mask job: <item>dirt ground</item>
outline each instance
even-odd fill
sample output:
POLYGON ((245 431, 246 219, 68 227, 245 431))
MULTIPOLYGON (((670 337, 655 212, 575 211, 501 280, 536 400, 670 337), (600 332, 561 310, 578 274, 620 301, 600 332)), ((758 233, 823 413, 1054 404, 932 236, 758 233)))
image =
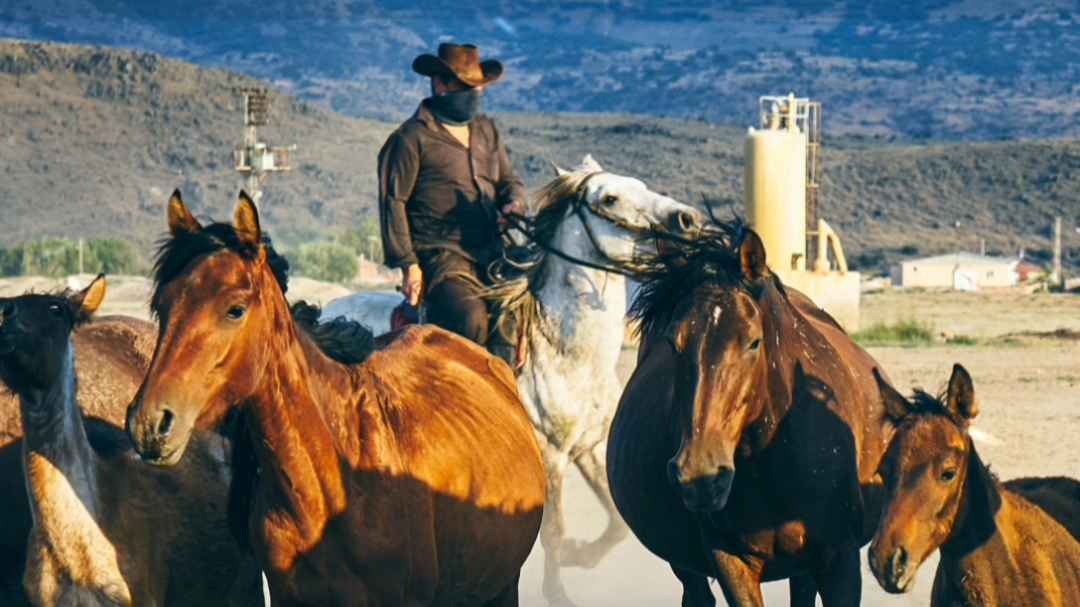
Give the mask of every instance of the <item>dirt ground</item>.
MULTIPOLYGON (((936 331, 974 337, 980 345, 966 346, 938 345, 921 349, 879 348, 870 349, 897 386, 906 392, 917 385, 935 392, 944 386, 954 362, 961 362, 972 373, 981 410, 975 424, 988 438, 976 444, 982 456, 1002 479, 1038 475, 1080 475, 1080 452, 1073 447, 1080 441, 1080 340, 1063 335, 1055 338, 1033 335, 1063 329, 1080 332, 1080 296, 1043 294, 887 292, 863 296, 861 325, 865 327, 877 322, 917 319, 931 323, 936 331)), ((632 537, 621 544, 594 570, 566 569, 563 576, 571 597, 582 607, 678 605, 682 589, 666 565, 632 537)), ((568 475, 565 502, 569 537, 597 537, 606 523, 605 515, 575 470, 568 475)), ((863 604, 869 607, 909 607, 928 604, 936 558, 923 565, 915 591, 904 596, 887 596, 869 574, 864 557, 863 604)), ((146 318, 149 281, 139 278, 110 277, 102 314, 120 313, 146 318)), ((538 543, 524 570, 520 587, 523 607, 541 607, 547 604, 541 596, 542 550, 538 543)), ((290 280, 290 296, 323 303, 348 292, 344 288, 302 279, 290 280)), ((37 279, 1 279, 0 297, 19 294, 31 288, 40 292, 54 289, 67 283, 37 279)), ((787 583, 767 583, 764 590, 767 605, 787 605, 787 583)), ((624 351, 619 370, 625 381, 632 374, 636 351, 624 351)), ((84 286, 91 277, 76 277, 69 282, 74 287, 84 286)))

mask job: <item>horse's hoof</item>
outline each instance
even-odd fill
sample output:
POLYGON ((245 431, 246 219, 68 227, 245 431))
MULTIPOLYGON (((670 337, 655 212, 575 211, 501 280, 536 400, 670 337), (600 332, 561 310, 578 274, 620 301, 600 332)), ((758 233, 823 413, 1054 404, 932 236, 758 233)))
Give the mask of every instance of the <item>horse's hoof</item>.
POLYGON ((550 607, 578 607, 575 603, 569 599, 565 592, 561 592, 554 598, 547 597, 546 593, 544 598, 547 598, 550 607))
POLYGON ((589 569, 595 568, 603 559, 607 552, 603 547, 587 541, 578 539, 567 539, 563 542, 560 554, 560 564, 564 567, 575 567, 589 569))

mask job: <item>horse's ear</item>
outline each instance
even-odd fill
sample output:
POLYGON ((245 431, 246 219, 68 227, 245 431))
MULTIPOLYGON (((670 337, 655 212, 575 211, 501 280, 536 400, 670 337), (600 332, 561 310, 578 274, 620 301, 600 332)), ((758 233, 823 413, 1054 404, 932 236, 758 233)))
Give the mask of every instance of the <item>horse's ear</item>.
POLYGON ((957 362, 954 366, 948 389, 946 405, 948 411, 957 419, 967 423, 976 417, 978 413, 978 407, 975 396, 972 379, 964 367, 957 362))
POLYGON ((245 191, 240 191, 239 200, 234 215, 234 226, 241 244, 247 246, 257 246, 260 242, 261 232, 258 214, 255 204, 245 191))
POLYGON ((70 296, 69 301, 76 316, 76 322, 80 324, 89 321, 93 315, 98 309, 103 301, 105 294, 105 278, 104 274, 99 274, 86 288, 70 296))
POLYGON ((745 278, 752 282, 768 275, 768 268, 766 264, 766 255, 764 246, 759 236, 752 229, 746 229, 740 249, 740 254, 742 273, 745 278))
POLYGON ((879 390, 886 416, 893 422, 898 422, 911 413, 913 407, 911 403, 884 378, 878 368, 873 368, 873 374, 879 390))
POLYGON ((550 162, 550 164, 555 173, 557 177, 561 177, 570 173, 553 162, 550 162))
POLYGON ((585 154, 587 155, 583 158, 582 165, 586 167, 595 171, 603 171, 601 166, 595 159, 591 154, 585 154))
POLYGON ((176 188, 170 198, 167 210, 167 218, 169 230, 172 236, 175 237, 185 234, 198 232, 201 228, 201 226, 183 202, 181 198, 180 190, 176 188))

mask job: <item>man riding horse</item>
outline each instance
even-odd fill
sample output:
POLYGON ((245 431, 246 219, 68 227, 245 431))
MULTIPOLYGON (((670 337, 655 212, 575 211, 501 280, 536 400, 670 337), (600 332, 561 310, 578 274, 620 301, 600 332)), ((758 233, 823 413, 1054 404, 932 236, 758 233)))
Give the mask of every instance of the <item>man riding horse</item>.
POLYGON ((513 170, 499 132, 492 121, 479 112, 484 87, 502 78, 503 65, 494 59, 480 62, 475 45, 440 44, 437 57, 426 53, 414 60, 413 71, 431 78, 432 96, 423 100, 416 112, 389 137, 379 154, 379 202, 381 231, 387 264, 403 271, 402 291, 409 305, 418 306, 423 299, 428 321, 484 346, 511 362, 513 349, 490 332, 488 305, 476 295, 478 286, 490 283, 487 267, 502 255, 501 229, 506 227, 504 215, 524 213, 525 188, 513 170))

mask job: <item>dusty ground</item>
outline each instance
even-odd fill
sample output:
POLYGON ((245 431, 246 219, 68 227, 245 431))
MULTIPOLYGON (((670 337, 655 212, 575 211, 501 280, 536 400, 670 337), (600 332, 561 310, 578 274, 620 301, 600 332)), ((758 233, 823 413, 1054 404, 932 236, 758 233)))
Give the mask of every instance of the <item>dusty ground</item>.
MULTIPOLYGON (((942 345, 921 349, 875 348, 870 351, 904 391, 918 385, 934 392, 944 386, 954 362, 962 362, 973 375, 981 409, 976 424, 992 441, 977 444, 982 456, 1003 479, 1033 475, 1080 475, 1080 452, 1073 447, 1080 439, 1080 341, 1023 335, 1065 328, 1080 332, 1080 296, 1068 295, 985 293, 886 293, 865 296, 862 303, 862 325, 915 318, 931 322, 936 330, 977 337, 981 345, 961 347, 942 345)), ((665 564, 645 550, 635 539, 628 539, 594 570, 566 569, 563 574, 570 594, 582 607, 679 605, 681 588, 665 564)), ((571 537, 596 537, 606 523, 605 516, 579 475, 570 473, 566 495, 567 525, 571 537)), ((149 282, 141 278, 110 277, 103 314, 122 313, 146 318, 149 282)), ((898 597, 884 594, 864 567, 864 605, 871 607, 906 607, 927 604, 936 560, 925 564, 914 593, 898 597)), ((541 595, 542 551, 538 545, 524 570, 521 584, 522 606, 541 607, 546 604, 541 595)), ((348 292, 342 287, 293 278, 289 296, 323 303, 348 292)), ((37 279, 4 279, 0 281, 0 297, 19 294, 28 289, 47 292, 62 283, 37 279)), ((787 605, 787 583, 772 583, 764 587, 767 605, 787 605)), ((635 351, 625 351, 619 368, 625 380, 633 370, 635 351)), ((87 277, 75 279, 76 286, 86 283, 87 277)))

